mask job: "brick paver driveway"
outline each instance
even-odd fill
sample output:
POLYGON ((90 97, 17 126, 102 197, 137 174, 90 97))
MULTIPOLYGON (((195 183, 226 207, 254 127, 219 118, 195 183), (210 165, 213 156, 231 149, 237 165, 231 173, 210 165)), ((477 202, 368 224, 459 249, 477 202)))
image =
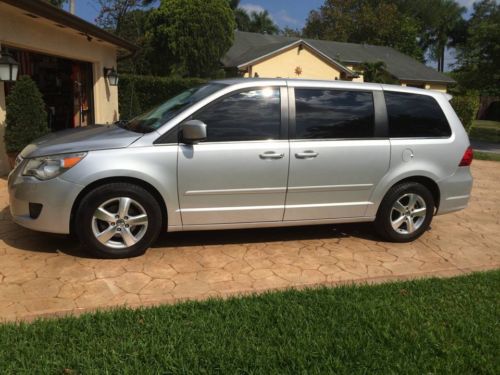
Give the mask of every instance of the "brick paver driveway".
POLYGON ((433 275, 448 276, 478 270, 500 267, 500 163, 475 161, 472 166, 475 182, 471 205, 467 210, 454 214, 436 217, 430 230, 418 241, 408 244, 394 244, 379 242, 371 233, 369 225, 349 225, 251 230, 165 234, 145 256, 126 260, 99 260, 87 258, 82 250, 68 238, 32 232, 12 224, 8 210, 5 178, 0 181, 0 319, 32 318, 37 315, 71 311, 83 311, 100 307, 127 304, 133 306, 175 301, 184 298, 200 298, 285 287, 351 281, 375 281, 433 275))

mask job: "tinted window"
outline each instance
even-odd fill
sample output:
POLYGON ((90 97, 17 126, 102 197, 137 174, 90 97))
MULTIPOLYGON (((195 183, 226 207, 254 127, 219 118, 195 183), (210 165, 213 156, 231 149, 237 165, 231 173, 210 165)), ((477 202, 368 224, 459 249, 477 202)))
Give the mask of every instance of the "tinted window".
POLYGON ((280 135, 281 113, 279 88, 265 88, 240 92, 224 98, 196 114, 192 117, 207 123, 207 141, 211 142, 224 141, 238 141, 255 140, 278 139, 280 135))
POLYGON ((374 115, 373 96, 371 92, 348 91, 317 89, 295 89, 296 107, 296 139, 325 138, 368 138, 373 136, 374 130, 374 115))
POLYGON ((389 133, 390 137, 447 137, 451 135, 450 127, 444 114, 436 100, 432 96, 414 94, 390 92, 384 92, 389 120, 389 133))
POLYGON ((225 84, 212 83, 198 87, 189 89, 176 96, 147 112, 127 122, 121 123, 119 125, 130 131, 145 133, 151 132, 159 128, 183 110, 225 87, 225 84))

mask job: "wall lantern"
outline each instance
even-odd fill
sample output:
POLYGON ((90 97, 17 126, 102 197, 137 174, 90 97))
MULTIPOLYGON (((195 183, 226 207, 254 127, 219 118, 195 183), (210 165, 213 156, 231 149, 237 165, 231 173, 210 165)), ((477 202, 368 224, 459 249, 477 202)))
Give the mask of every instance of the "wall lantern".
POLYGON ((119 77, 117 72, 114 67, 112 68, 104 68, 104 74, 107 78, 110 86, 117 86, 119 81, 119 77))
POLYGON ((19 65, 15 59, 9 54, 1 51, 1 46, 0 49, 0 81, 16 81, 18 73, 19 65))

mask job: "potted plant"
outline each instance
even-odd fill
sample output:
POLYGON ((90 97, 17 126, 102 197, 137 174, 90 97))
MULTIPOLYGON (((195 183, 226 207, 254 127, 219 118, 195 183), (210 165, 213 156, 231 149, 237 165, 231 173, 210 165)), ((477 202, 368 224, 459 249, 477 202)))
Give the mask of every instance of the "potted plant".
POLYGON ((12 169, 17 155, 23 148, 34 140, 44 135, 49 132, 47 116, 43 99, 41 94, 34 81, 28 76, 21 76, 6 99, 6 118, 5 141, 8 157, 12 169))

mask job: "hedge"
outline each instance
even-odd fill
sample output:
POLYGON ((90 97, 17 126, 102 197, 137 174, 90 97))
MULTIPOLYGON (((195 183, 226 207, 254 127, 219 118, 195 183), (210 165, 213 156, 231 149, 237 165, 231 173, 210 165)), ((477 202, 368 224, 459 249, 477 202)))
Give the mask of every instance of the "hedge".
POLYGON ((456 113, 460 119, 465 129, 468 131, 470 130, 473 122, 479 109, 479 105, 480 103, 478 95, 470 93, 466 95, 454 96, 451 101, 451 103, 456 113))
POLYGON ((197 86, 207 81, 197 78, 163 77, 132 75, 120 75, 119 86, 119 105, 120 119, 127 120, 147 111, 172 97, 189 88, 197 86))

